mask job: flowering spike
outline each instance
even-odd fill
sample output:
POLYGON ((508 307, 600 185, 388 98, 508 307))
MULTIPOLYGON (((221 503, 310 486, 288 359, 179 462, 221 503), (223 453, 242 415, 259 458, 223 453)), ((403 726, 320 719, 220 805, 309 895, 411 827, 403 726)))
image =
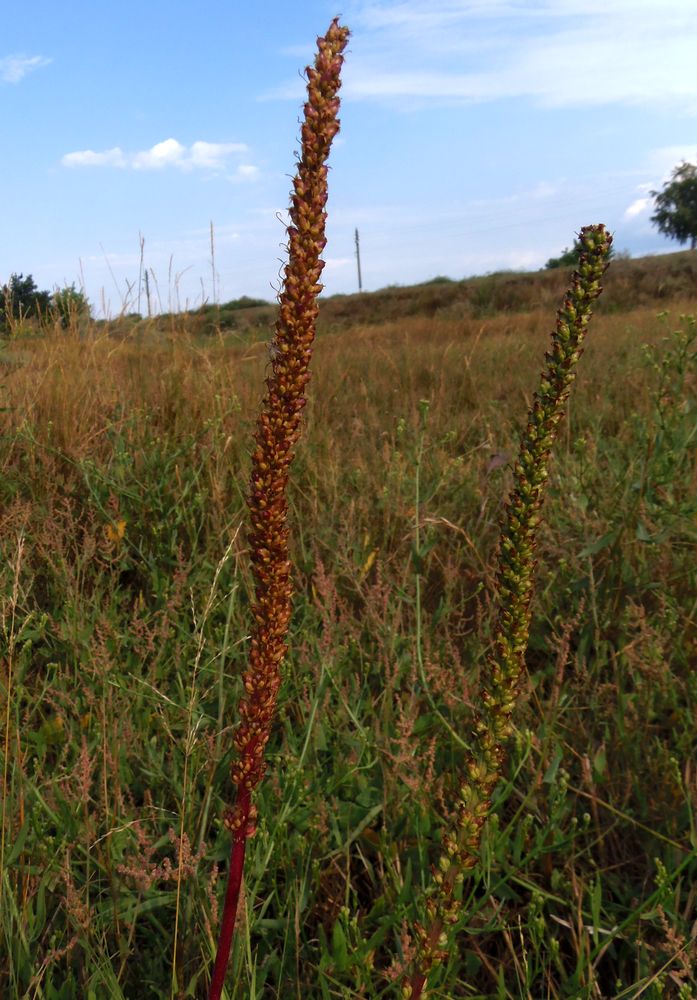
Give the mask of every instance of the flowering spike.
POLYGON ((444 848, 428 898, 432 915, 427 933, 416 933, 418 950, 412 973, 405 978, 403 995, 420 1000, 432 971, 446 955, 452 927, 457 921, 461 907, 453 892, 465 873, 476 865, 483 828, 491 807, 492 794, 502 774, 506 754, 505 745, 512 732, 511 718, 524 670, 531 613, 536 528, 539 522, 549 456, 573 381, 593 303, 601 291, 600 280, 607 267, 612 238, 603 225, 582 228, 580 235, 581 256, 568 293, 559 311, 550 349, 545 356, 547 366, 533 400, 514 470, 514 484, 504 512, 499 545, 498 588, 499 610, 493 643, 493 653, 487 659, 488 689, 482 693, 483 710, 475 722, 477 747, 465 765, 465 773, 451 828, 443 836, 444 848))
POLYGON ((231 779, 237 790, 235 806, 225 814, 224 823, 232 835, 232 853, 217 955, 208 1000, 220 1000, 229 956, 242 877, 246 840, 254 832, 255 816, 252 795, 265 771, 264 753, 275 711, 291 611, 291 565, 289 559, 286 490, 294 446, 298 441, 318 312, 317 296, 322 287, 320 277, 324 265, 320 256, 326 244, 327 159, 333 138, 338 131, 340 73, 349 31, 335 19, 319 43, 314 66, 307 69, 308 93, 301 133, 301 154, 291 196, 288 253, 275 336, 271 346, 271 372, 266 381, 267 392, 257 423, 248 501, 251 525, 249 536, 255 582, 254 625, 240 711, 241 720, 234 737, 236 756, 231 767, 231 779))

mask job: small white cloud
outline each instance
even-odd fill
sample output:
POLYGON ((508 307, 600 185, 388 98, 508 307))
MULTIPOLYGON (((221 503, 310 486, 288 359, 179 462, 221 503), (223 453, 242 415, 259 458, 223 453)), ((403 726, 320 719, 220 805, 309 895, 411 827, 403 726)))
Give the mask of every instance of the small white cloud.
MULTIPOLYGON (((241 143, 211 143, 197 140, 188 148, 174 138, 168 138, 146 150, 126 153, 119 147, 99 152, 91 150, 78 151, 65 154, 61 160, 62 165, 70 167, 111 167, 128 168, 136 170, 160 170, 171 167, 186 171, 200 169, 218 172, 226 169, 228 159, 232 156, 246 152, 248 147, 241 143)), ((258 173, 258 168, 242 164, 236 170, 240 177, 246 179, 258 173)))
MULTIPOLYGON (((203 141, 196 141, 191 145, 190 159, 193 166, 214 169, 224 169, 226 158, 234 154, 247 152, 248 147, 242 143, 211 143, 203 141)), ((239 170, 245 169, 240 166, 239 170)))
POLYGON ((127 162, 123 152, 118 146, 111 149, 99 152, 91 150, 78 151, 66 154, 62 157, 61 161, 62 165, 69 167, 93 167, 102 166, 125 167, 127 162))
POLYGON ((27 56, 19 54, 0 58, 0 77, 4 82, 15 84, 19 82, 29 73, 50 63, 51 59, 40 56, 27 56))
POLYGON ((650 199, 646 197, 640 197, 630 204, 624 213, 624 219, 629 220, 634 218, 644 213, 649 207, 651 203, 650 199))
POLYGON ((184 146, 172 137, 154 145, 148 150, 135 153, 131 158, 131 166, 135 169, 161 169, 167 166, 186 166, 185 160, 186 150, 184 146))

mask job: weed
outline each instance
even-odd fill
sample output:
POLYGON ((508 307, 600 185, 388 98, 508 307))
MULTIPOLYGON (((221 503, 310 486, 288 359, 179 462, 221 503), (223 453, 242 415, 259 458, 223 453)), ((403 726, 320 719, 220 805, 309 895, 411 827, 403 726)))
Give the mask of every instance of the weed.
POLYGON ((286 491, 289 470, 300 432, 318 309, 316 301, 323 264, 320 257, 326 242, 324 233, 327 193, 327 157, 338 128, 340 74, 349 32, 334 19, 325 37, 317 40, 319 50, 314 66, 308 68, 308 96, 302 133, 302 148, 290 210, 289 253, 280 300, 280 314, 272 347, 271 374, 266 380, 267 392, 257 425, 248 504, 251 520, 250 545, 256 585, 248 670, 243 677, 244 695, 239 707, 241 721, 233 737, 237 756, 230 773, 237 792, 235 806, 226 813, 225 824, 231 832, 233 845, 217 955, 209 995, 210 1000, 220 1000, 231 946, 242 879, 247 838, 255 833, 257 812, 251 797, 266 771, 264 756, 276 707, 291 611, 291 593, 286 491))
POLYGON ((488 674, 481 713, 475 726, 476 750, 468 759, 453 822, 443 835, 443 852, 433 872, 435 891, 427 898, 428 927, 417 926, 419 951, 414 974, 403 984, 403 997, 420 998, 432 970, 447 958, 450 945, 449 927, 458 923, 461 905, 455 891, 477 862, 483 825, 489 815, 493 791, 501 779, 506 743, 512 732, 512 714, 522 679, 530 625, 535 545, 550 452, 558 431, 581 351, 592 304, 601 291, 600 281, 609 257, 611 239, 602 225, 583 229, 580 235, 581 256, 578 269, 558 317, 546 368, 533 402, 514 471, 514 487, 507 504, 500 540, 498 579, 499 614, 493 640, 494 650, 488 661, 488 674))

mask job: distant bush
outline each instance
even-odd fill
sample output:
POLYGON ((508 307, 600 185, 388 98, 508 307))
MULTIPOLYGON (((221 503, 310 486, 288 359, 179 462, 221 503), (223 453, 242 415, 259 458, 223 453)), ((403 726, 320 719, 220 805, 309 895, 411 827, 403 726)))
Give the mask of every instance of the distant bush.
POLYGON ((50 307, 51 295, 48 291, 40 291, 31 275, 25 277, 21 274, 13 273, 7 283, 0 288, 0 331, 7 333, 12 331, 13 326, 30 317, 40 318, 47 315, 50 307))
MULTIPOLYGON (((572 248, 565 248, 558 258, 549 258, 545 265, 545 269, 554 269, 564 267, 575 267, 579 261, 580 251, 579 239, 576 239, 572 248)), ((614 258, 614 251, 611 246, 610 259, 614 258)))
POLYGON ((269 301, 245 296, 241 297, 223 304, 220 307, 221 312, 238 310, 269 305, 269 301))
POLYGON ((578 260, 579 252, 577 240, 572 248, 565 248, 558 258, 549 258, 545 265, 545 269, 553 269, 563 267, 575 266, 578 260))
POLYGON ((76 289, 74 283, 54 292, 51 298, 51 313, 64 329, 75 328, 80 322, 90 319, 90 308, 89 303, 84 293, 76 289))

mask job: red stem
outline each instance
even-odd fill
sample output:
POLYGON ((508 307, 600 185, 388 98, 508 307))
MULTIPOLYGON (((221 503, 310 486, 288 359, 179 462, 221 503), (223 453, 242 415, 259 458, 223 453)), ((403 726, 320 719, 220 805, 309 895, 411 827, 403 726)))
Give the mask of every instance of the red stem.
POLYGON ((227 886, 216 957, 208 998, 208 1000, 220 1000, 224 984, 233 936, 243 873, 248 828, 247 823, 251 801, 251 794, 243 785, 238 791, 237 806, 242 822, 239 828, 233 836, 227 886))
POLYGON ((426 982, 426 976, 421 972, 414 974, 414 975, 411 981, 411 987, 412 991, 410 995, 410 1000, 420 1000, 424 986, 426 982))

